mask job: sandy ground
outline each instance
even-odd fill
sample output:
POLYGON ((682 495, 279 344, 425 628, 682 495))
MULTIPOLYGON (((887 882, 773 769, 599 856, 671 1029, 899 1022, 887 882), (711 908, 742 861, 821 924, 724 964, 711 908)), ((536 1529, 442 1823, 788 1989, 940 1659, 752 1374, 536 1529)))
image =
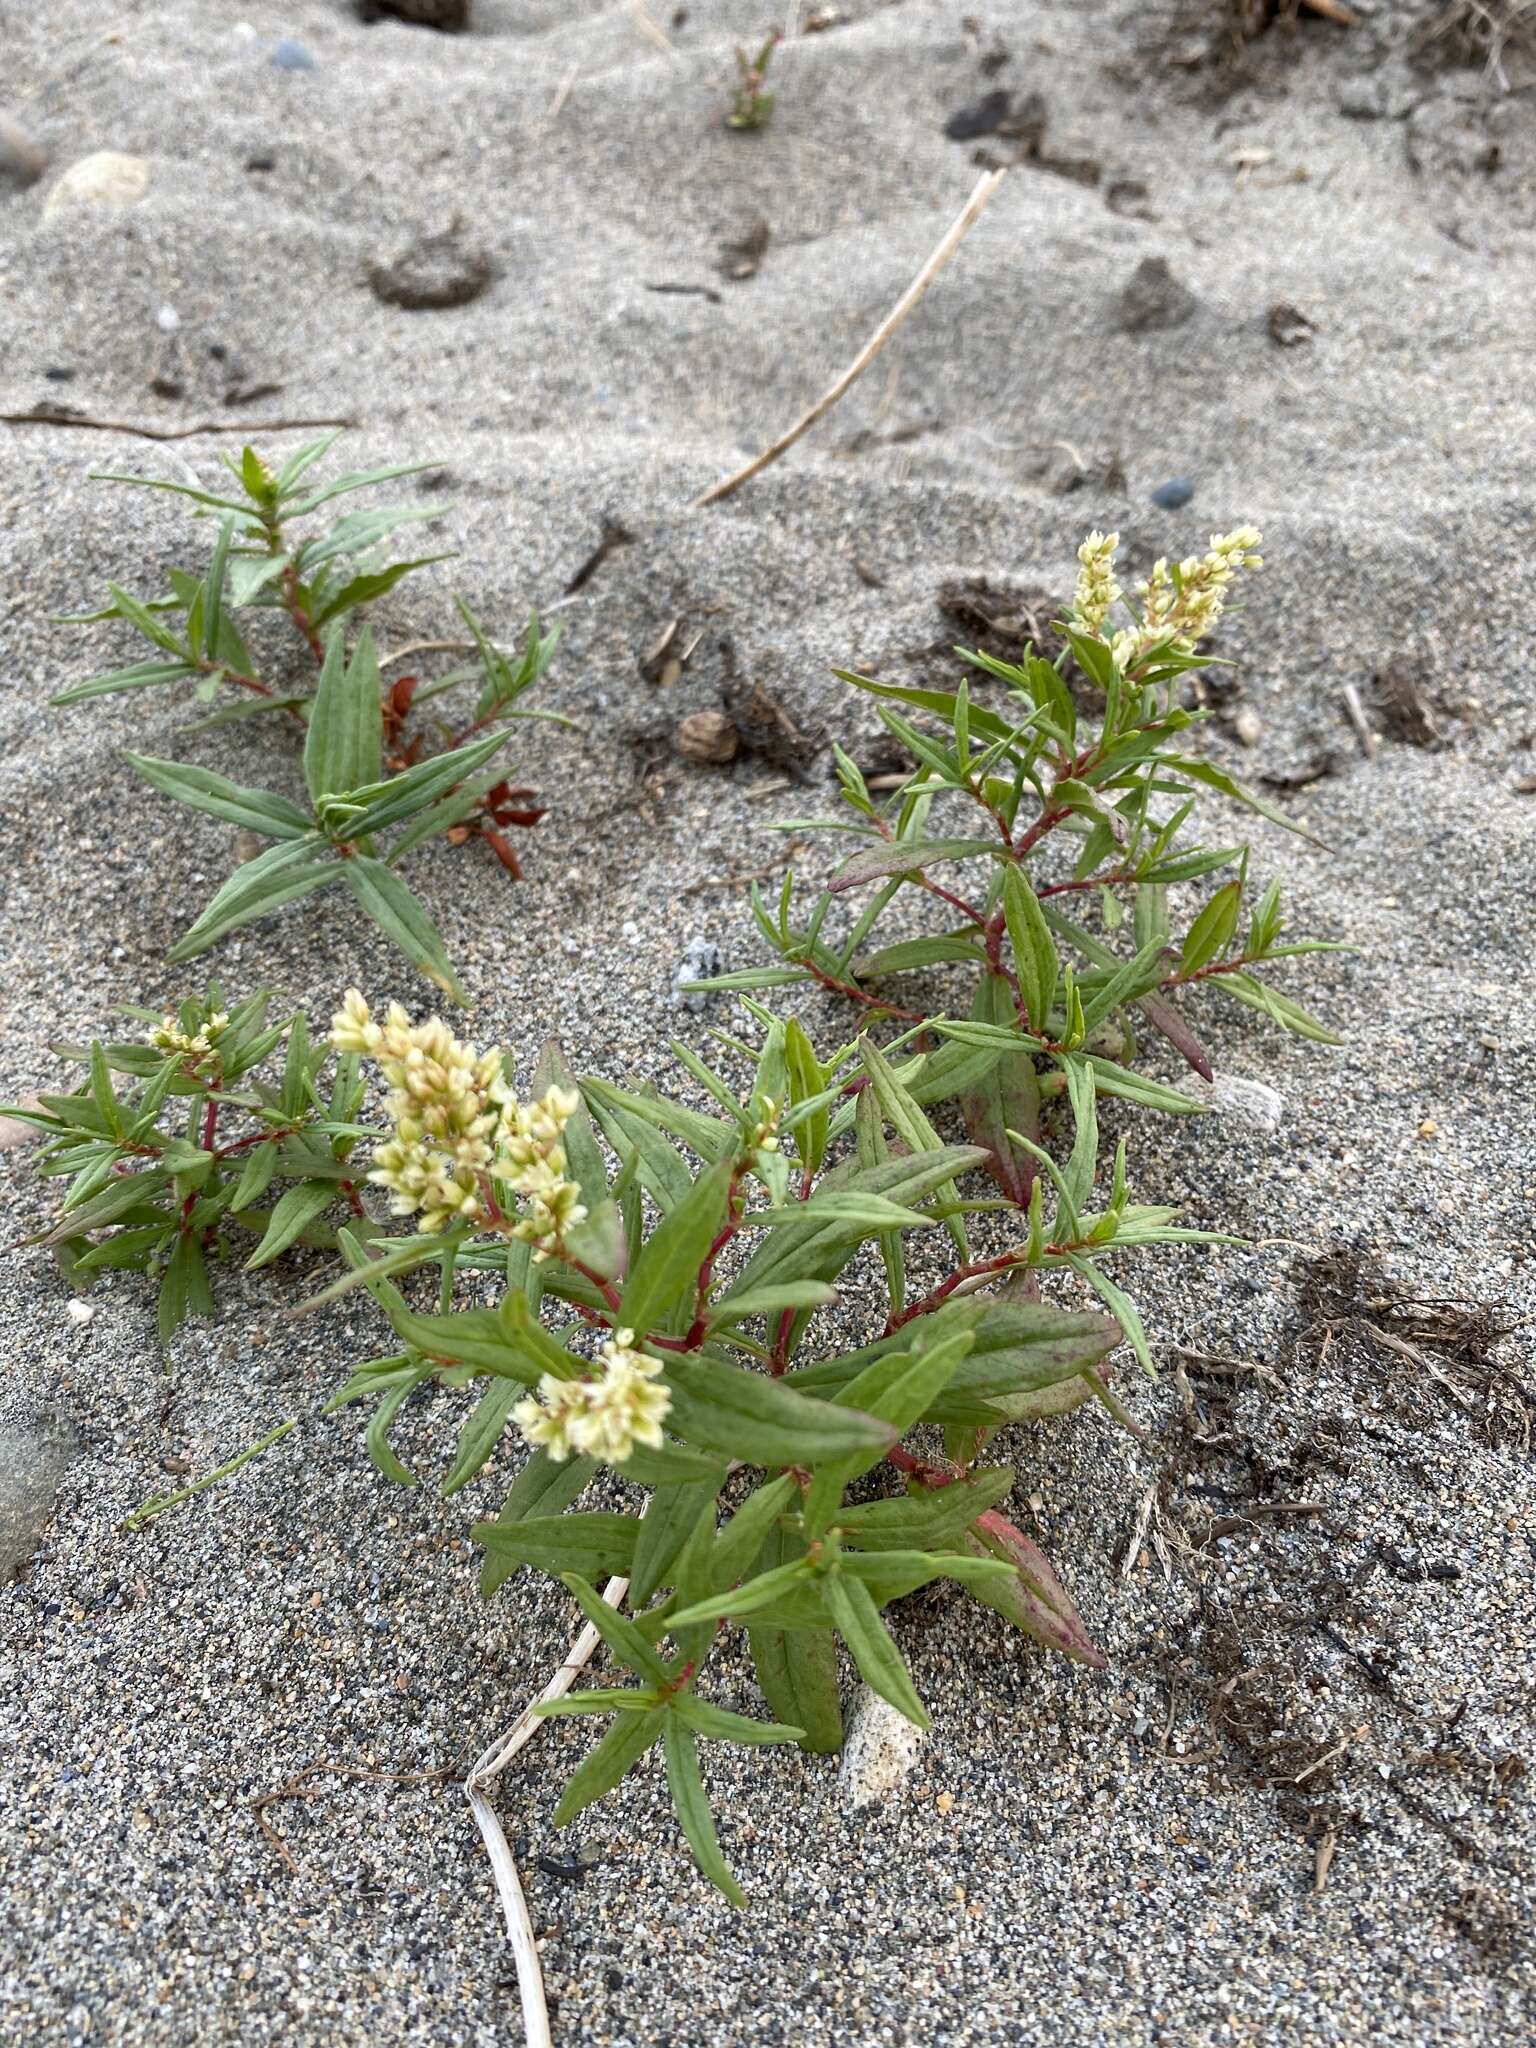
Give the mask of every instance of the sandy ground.
MULTIPOLYGON (((531 736, 520 765, 554 803, 516 888, 487 860, 436 847, 414 871, 467 976, 477 1036, 530 1045, 558 1030, 577 1062, 666 1079, 674 1031, 698 1045, 729 1009, 677 1013, 670 984, 690 938, 760 958, 729 875, 773 859, 772 818, 829 804, 757 760, 689 769, 663 743, 680 713, 714 703, 728 636, 740 670, 852 745, 873 725, 827 672, 853 660, 916 676, 955 633, 935 595, 954 576, 1063 593, 1081 532, 1115 524, 1139 561, 1252 518, 1271 562, 1223 649, 1240 661, 1256 745, 1215 724, 1211 752, 1247 776, 1320 777, 1286 799, 1328 850, 1259 831, 1256 867, 1289 877, 1296 927, 1363 946, 1288 983, 1344 1033, 1337 1051, 1286 1042, 1246 1011, 1202 1013, 1223 1069, 1280 1091, 1282 1124, 1135 1124, 1138 1186, 1260 1243, 1150 1261, 1132 1275, 1164 1374, 1131 1394, 1147 1444, 1092 1418, 1019 1434, 1017 1514, 1052 1548, 1111 1662, 1102 1676, 1047 1661, 955 1595, 909 1601, 897 1623, 939 1725, 899 1798, 852 1816, 833 1764, 775 1751, 712 1764, 723 1839, 754 1900, 734 1917, 691 1870, 652 1769, 557 1839, 552 1801, 585 1737, 564 1724, 506 1781, 562 2044, 1507 2042, 1531 2023, 1532 1504, 1526 1334, 1434 1354, 1440 1380, 1389 1347, 1372 1260, 1415 1293, 1532 1312, 1533 864, 1533 414, 1536 146, 1531 94, 1394 56, 1406 9, 1359 6, 1360 29, 1268 38, 1237 76, 1199 55, 1215 7, 845 4, 842 24, 789 48, 771 130, 733 138, 718 123, 733 41, 763 26, 756 0, 694 3, 663 55, 625 7, 479 0, 471 37, 359 24, 340 2, 69 4, 3 11, 3 103, 52 154, 42 184, 0 183, 1 410, 64 402, 106 418, 172 423, 230 413, 228 390, 280 384, 248 413, 356 416, 358 463, 438 458, 446 564, 378 608, 386 642, 451 631, 453 588, 502 631, 559 597, 611 514, 635 535, 560 612, 568 639, 547 693, 585 732, 531 736), (1045 96, 1049 155, 1098 160, 1099 183, 1021 166, 898 344, 813 439, 729 505, 693 515, 687 499, 791 419, 895 299, 979 174, 945 119, 995 89, 1045 96), (368 266, 457 216, 499 276, 465 309, 406 313, 374 298, 368 266), (1362 753, 1339 708, 1395 661, 1416 674, 1441 743, 1362 753), (102 147, 143 157, 150 189, 129 211, 41 218, 56 173, 102 147), (1116 299, 1143 258, 1161 254, 1197 302, 1182 326, 1125 332, 1116 299), (672 616, 704 636, 683 680, 659 694, 637 658, 672 616), (722 278, 718 249, 764 217, 772 233, 757 276, 722 278), (1282 349, 1267 317, 1283 301, 1316 323, 1310 342, 1282 349), (276 38, 298 38, 314 68, 274 69, 276 38), (1182 475, 1194 499, 1164 512, 1150 493, 1182 475), (1121 1573, 1149 1489, 1148 1541, 1121 1573)), ((290 1413, 310 1417, 375 1334, 366 1310, 285 1324, 309 1272, 231 1279, 225 1318, 159 1358, 139 1287, 107 1284, 81 1326, 42 1254, 1 1261, 0 1477, 23 1565, 2 1610, 0 2032, 36 2042, 486 2044, 520 2039, 515 1991, 480 1846, 456 1785, 319 1776, 260 1831, 250 1803, 310 1763, 451 1775, 515 1710, 573 1633, 567 1600, 528 1576, 482 1607, 467 1528, 507 1484, 514 1448, 454 1501, 379 1480, 351 1415, 306 1426, 244 1475, 131 1539, 117 1525, 180 1461, 202 1472, 290 1413)), ((295 774, 282 734, 177 738, 187 713, 167 699, 50 710, 48 695, 122 647, 48 622, 118 578, 147 592, 201 544, 173 502, 88 482, 93 466, 209 478, 217 447, 29 425, 0 431, 0 867, 6 886, 0 1085, 54 1080, 47 1039, 102 1028, 113 1002, 172 994, 163 951, 230 865, 229 833, 150 797, 114 757, 121 744, 295 774)), ((243 935, 211 963, 230 986, 266 980, 323 1016, 343 982, 426 1001, 381 939, 310 904, 243 935)), ((428 1479, 445 1464, 460 1411, 448 1396, 410 1411, 399 1443, 428 1479)), ((23 1151, 0 1153, 17 1225, 45 1213, 23 1151)))

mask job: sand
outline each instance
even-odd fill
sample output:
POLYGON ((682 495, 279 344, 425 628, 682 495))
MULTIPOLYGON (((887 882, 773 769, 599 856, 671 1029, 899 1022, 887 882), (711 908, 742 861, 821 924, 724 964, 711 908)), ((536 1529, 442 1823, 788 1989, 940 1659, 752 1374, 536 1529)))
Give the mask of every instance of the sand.
MULTIPOLYGON (((1518 1392, 1490 1407, 1486 1367, 1456 1364, 1443 1387, 1302 1283, 1305 1263, 1348 1243, 1415 1292, 1532 1312, 1532 1027, 1532 561, 1536 140, 1521 72, 1414 71, 1399 46, 1432 9, 1360 5, 1361 27, 1270 36, 1235 82, 1191 49, 1219 9, 847 3, 841 25, 789 47, 771 129, 742 139, 719 127, 733 41, 762 28, 761 6, 699 0, 661 53, 625 7, 477 0, 471 36, 359 24, 339 1, 70 3, 6 19, 3 106, 52 156, 40 184, 0 181, 1 411, 62 402, 106 418, 170 424, 235 413, 227 392, 278 383, 245 414, 356 417, 355 461, 436 460, 444 563, 377 608, 386 644, 448 632, 456 589, 500 632, 559 598, 611 515, 634 535, 559 612, 567 640, 545 695, 583 734, 531 731, 518 765, 553 803, 514 887, 488 859, 435 846, 413 870, 466 975, 477 1035, 528 1047, 558 1031, 576 1063, 668 1080, 671 1034, 702 1048, 730 1006, 677 1010, 672 977, 696 937, 739 967, 762 957, 728 876, 774 859, 773 818, 831 807, 821 767, 797 790, 761 760, 685 767, 664 744, 680 715, 715 704, 724 659, 852 746, 876 729, 828 670, 855 661, 918 677, 954 633, 935 595, 954 576, 1064 593, 1081 533, 1114 524, 1140 562, 1251 518, 1270 562, 1225 637, 1258 729, 1209 728, 1211 754, 1247 777, 1330 772, 1286 799, 1324 847, 1256 830, 1255 872, 1286 876, 1295 928, 1361 946, 1287 982, 1343 1034, 1337 1050, 1287 1041, 1246 1011, 1201 1012, 1222 1071, 1279 1091, 1280 1124, 1132 1122, 1137 1187, 1253 1244, 1146 1261, 1132 1273, 1162 1377, 1120 1376, 1147 1442, 1091 1417, 1016 1433, 1014 1511, 1055 1555, 1110 1663, 1093 1675, 1036 1654, 956 1593, 908 1601, 896 1623, 938 1725, 899 1795, 851 1813, 834 1763, 776 1751, 710 1759, 723 1841, 753 1899, 734 1916, 693 1872, 653 1768, 558 1838, 548 1820, 583 1733, 550 1731, 505 1782, 562 2044, 1464 2043, 1512 2040, 1531 2022, 1532 1478, 1518 1392), (812 438, 727 505, 690 514, 688 499, 788 424, 893 303, 979 175, 945 119, 999 87, 1046 98, 1049 154, 1101 161, 1099 186, 1022 166, 892 349, 812 438), (378 302, 368 270, 456 217, 498 275, 468 306, 411 313, 378 302), (1393 660, 1415 664, 1443 743, 1361 750, 1339 707, 1393 660), (98 149, 144 158, 149 189, 128 209, 42 211, 59 172, 98 149), (1184 325, 1124 332, 1115 307, 1138 263, 1159 255, 1197 302, 1184 325), (679 614, 699 650, 665 692, 642 679, 640 655, 679 614), (756 276, 723 278, 718 250, 766 217, 772 236, 756 276), (1287 302, 1316 328, 1282 349, 1267 322, 1287 302), (1175 477, 1196 486, 1183 510, 1150 502, 1175 477), (284 35, 314 68, 273 68, 284 35)), ((0 1487, 39 1545, 2 1601, 0 2031, 33 2042, 485 2044, 520 2040, 515 1989, 481 1846, 452 1775, 402 1783, 320 1775, 258 1825, 251 1803, 318 1761, 386 1774, 460 1771, 561 1656, 575 1626, 565 1595, 528 1575, 482 1607, 467 1530, 516 1469, 511 1444, 462 1496, 435 1496, 461 1411, 450 1395, 412 1406, 397 1439, 425 1483, 393 1488, 367 1462, 356 1417, 315 1414, 377 1330, 365 1308, 289 1324, 313 1268, 227 1279, 224 1317, 157 1356, 150 1305, 131 1279, 104 1284, 82 1323, 43 1253, 1 1261, 0 1487), (204 1472, 290 1414, 304 1426, 244 1474, 130 1538, 117 1525, 179 1465, 204 1472)), ((116 578, 147 592, 204 545, 174 501, 89 482, 92 467, 210 479, 223 440, 148 441, 35 424, 0 430, 0 867, 6 890, 0 1086, 47 1087, 62 1071, 45 1047, 186 986, 162 956, 234 858, 228 832, 147 794, 115 757, 122 744, 295 778, 284 734, 178 737, 187 712, 168 698, 50 709, 50 693, 122 653, 117 634, 50 624, 116 578)), ((230 988, 265 980, 321 1018, 345 981, 425 1006, 427 993, 375 934, 312 903, 239 936, 209 962, 230 988)), ((48 1212, 23 1148, 0 1150, 13 1239, 48 1212)), ((747 1702, 747 1673, 727 1658, 718 1697, 747 1702)), ((848 1020, 815 1000, 806 1021, 831 1040, 848 1020)), ((1529 1332, 1494 1355, 1528 1374, 1529 1332)))

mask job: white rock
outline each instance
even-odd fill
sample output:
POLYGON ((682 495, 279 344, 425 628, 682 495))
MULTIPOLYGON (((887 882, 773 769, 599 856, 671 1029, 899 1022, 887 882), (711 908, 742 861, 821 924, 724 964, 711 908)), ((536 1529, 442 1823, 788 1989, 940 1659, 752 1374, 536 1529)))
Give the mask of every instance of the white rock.
POLYGON ((49 220, 75 206, 125 207, 142 200, 150 184, 149 166, 143 159, 114 151, 99 151, 75 163, 65 171, 51 189, 43 207, 43 220, 49 220))
POLYGON ((80 1298, 72 1298, 66 1303, 65 1310, 66 1315, 71 1322, 83 1326, 93 1320, 95 1313, 94 1306, 80 1298))
POLYGON ((1284 1098, 1269 1085, 1253 1079, 1222 1073, 1210 1084, 1195 1077, 1189 1084, 1189 1091, 1205 1101, 1212 1110, 1267 1133, 1275 1133, 1284 1118, 1284 1098))
POLYGON ((180 323, 179 314, 173 306, 168 303, 161 306, 156 315, 156 326, 163 332, 167 334, 175 333, 179 328, 180 323))
POLYGON ((840 1782, 844 1803, 856 1810, 871 1805, 891 1794, 906 1779, 927 1736, 867 1686, 861 1686, 854 1704, 842 1756, 840 1782))

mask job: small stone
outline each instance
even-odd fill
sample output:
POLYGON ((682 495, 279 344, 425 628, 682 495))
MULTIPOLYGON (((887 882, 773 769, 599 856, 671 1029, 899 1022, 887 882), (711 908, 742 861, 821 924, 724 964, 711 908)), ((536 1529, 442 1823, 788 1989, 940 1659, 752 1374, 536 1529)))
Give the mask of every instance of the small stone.
POLYGON ((156 315, 156 325, 161 332, 170 335, 178 331, 180 324, 179 314, 174 307, 167 303, 159 308, 156 315))
POLYGON ((866 1685, 860 1688, 850 1716, 839 1777, 844 1804, 856 1811, 885 1799, 901 1785, 911 1771, 925 1738, 923 1732, 866 1685))
POLYGON ((374 23, 386 16, 447 32, 461 32, 469 26, 470 0, 357 0, 357 14, 366 23, 374 23))
POLYGON ((45 1412, 14 1417, 0 1425, 0 1584, 8 1584, 37 1548, 62 1479, 78 1448, 74 1433, 60 1417, 45 1412))
POLYGON ((242 864, 254 858, 266 849, 267 842, 249 828, 239 828, 234 835, 233 849, 236 862, 242 864))
POLYGON ((1272 1134, 1279 1129, 1284 1115, 1284 1098, 1272 1086, 1253 1079, 1221 1073, 1210 1084, 1196 1076, 1183 1077, 1188 1092, 1205 1101, 1211 1110, 1267 1134, 1272 1134))
POLYGON ((1189 503, 1195 493, 1195 482, 1189 477, 1177 477, 1157 487, 1150 495, 1151 502, 1160 509, 1176 510, 1189 503))
POLYGON ((125 208, 142 200, 150 185, 149 165, 141 158, 110 150, 97 152, 74 163, 60 177, 49 192, 43 208, 43 221, 51 220, 67 210, 79 207, 125 208))
POLYGON ((1011 110, 1011 93, 1000 87, 988 93, 974 105, 955 111, 944 123, 944 134, 948 139, 961 141, 974 140, 994 134, 1008 118, 1011 110))
POLYGON ((1166 258, 1158 256, 1143 259, 1115 303, 1115 323, 1123 332, 1134 333, 1173 329, 1186 323, 1197 311, 1199 303, 1194 294, 1174 276, 1166 258))
POLYGON ((1288 302, 1278 302, 1269 309, 1266 321, 1268 334, 1278 347, 1296 347, 1310 342, 1316 330, 1315 324, 1305 312, 1288 302))
POLYGON ((269 60, 272 68, 290 72, 308 71, 316 69, 316 60, 306 47, 295 38, 283 37, 277 43, 269 60))
POLYGON ((67 1319, 78 1326, 83 1327, 92 1321, 96 1312, 93 1305, 77 1297, 73 1297, 65 1304, 65 1312, 67 1319))
POLYGON ((676 1007, 698 1014, 705 1009, 710 999, 707 992, 684 992, 684 984, 713 978, 724 972, 724 956, 718 944, 703 935, 697 934, 689 939, 681 962, 674 977, 676 1007))
POLYGON ((4 113, 0 113, 0 173, 4 173, 19 184, 28 185, 37 182, 48 166, 48 153, 19 123, 4 113))
POLYGON ((408 310, 436 310, 462 307, 480 296, 493 280, 496 269, 485 250, 463 243, 456 226, 439 233, 419 236, 391 261, 374 265, 370 271, 370 285, 381 301, 408 310))
POLYGON ((1257 745, 1262 733, 1262 725, 1257 713, 1249 707, 1242 707, 1236 713, 1232 721, 1234 735, 1241 745, 1251 748, 1257 745))
POLYGON ((720 765, 734 760, 740 745, 740 735, 734 722, 726 712, 718 710, 701 710, 688 715, 678 724, 673 736, 674 749, 683 758, 697 763, 720 765))

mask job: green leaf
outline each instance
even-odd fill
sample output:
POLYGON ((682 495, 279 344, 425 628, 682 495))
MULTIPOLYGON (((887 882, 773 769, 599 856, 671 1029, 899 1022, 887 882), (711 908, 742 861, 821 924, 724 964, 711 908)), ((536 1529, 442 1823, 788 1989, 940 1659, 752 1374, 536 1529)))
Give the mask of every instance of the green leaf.
POLYGON ((246 1262, 247 1270, 267 1265, 289 1247, 310 1223, 333 1203, 336 1197, 336 1189, 329 1183, 305 1181, 287 1189, 275 1205, 266 1232, 256 1250, 246 1262))
POLYGON ((165 652, 184 661, 188 658, 188 647, 150 608, 115 583, 107 586, 117 612, 146 638, 165 652))
POLYGON ((313 832, 313 821, 294 805, 269 792, 240 786, 212 770, 141 755, 125 749, 123 758, 157 790, 197 810, 271 838, 290 842, 313 832))
POLYGON ((835 1288, 820 1282, 806 1281, 764 1288, 745 1294, 733 1294, 726 1300, 711 1306, 707 1312, 711 1330, 717 1330, 749 1320, 757 1316, 773 1316, 785 1310, 813 1309, 835 1303, 838 1298, 835 1288))
POLYGON ((860 1578, 839 1572, 828 1575, 823 1588, 827 1607, 852 1655, 859 1672, 871 1689, 921 1729, 931 1728, 931 1720, 921 1702, 901 1654, 882 1621, 873 1596, 860 1578))
POLYGON ((806 1731, 797 1726, 761 1721, 720 1708, 699 1698, 696 1694, 687 1691, 675 1694, 671 1710, 697 1733, 710 1739, 728 1741, 744 1746, 755 1747, 801 1740, 806 1731))
POLYGON ((687 1195, 662 1220, 645 1245, 626 1283, 619 1312, 620 1322, 643 1336, 654 1329, 670 1330, 675 1326, 671 1315, 683 1294, 689 1297, 683 1313, 690 1318, 693 1311, 692 1293, 703 1261, 726 1220, 728 1196, 732 1178, 732 1161, 723 1158, 701 1174, 687 1195))
MULTIPOLYGON (((284 505, 284 521, 302 519, 338 496, 402 476, 420 473, 435 466, 432 461, 382 467, 368 471, 347 473, 306 497, 300 503, 284 505)), ((426 518, 437 516, 438 507, 424 509, 417 515, 395 512, 389 516, 396 520, 411 516, 426 518)))
POLYGON ((463 1004, 468 1001, 446 952, 440 935, 423 906, 391 867, 371 856, 358 854, 340 863, 340 871, 366 913, 419 970, 456 1002, 463 1004))
POLYGON ((1241 880, 1233 880, 1216 892, 1194 920, 1183 942, 1181 961, 1182 973, 1189 975, 1224 953, 1236 931, 1241 909, 1243 886, 1241 880))
POLYGON ((310 714, 304 754, 305 781, 313 800, 346 795, 379 781, 382 758, 382 720, 377 659, 371 632, 365 628, 349 663, 340 631, 331 634, 310 714))
POLYGON ((662 1734, 663 1724, 671 1719, 659 1702, 648 1713, 620 1712, 616 1722, 570 1779, 552 1817, 556 1826, 563 1826, 591 1804, 616 1788, 629 1770, 662 1734))
POLYGON ((724 1458, 737 1458, 766 1466, 805 1465, 887 1447, 896 1440, 891 1428, 872 1417, 810 1399, 765 1376, 697 1354, 669 1356, 664 1376, 673 1396, 669 1424, 686 1441, 724 1458))
POLYGON ((200 671, 181 660, 162 660, 145 661, 117 670, 96 675, 53 696, 49 701, 53 706, 64 706, 110 694, 151 687, 196 677, 200 671))
MULTIPOLYGON (((961 1091, 959 1105, 968 1135, 988 1151, 987 1168, 1004 1195, 1020 1207, 1027 1207, 1036 1172, 1029 1153, 1010 1136, 1015 1129, 1033 1141, 1039 1142, 1039 1082, 1031 1049, 1021 1042, 1015 1049, 1003 1051, 969 1087, 961 1091)), ((1005 1027, 1014 1017, 1011 987, 1002 976, 988 973, 979 980, 971 1014, 978 1021, 1005 1027)))
POLYGON ((1156 1375, 1143 1324, 1134 1303, 1128 1295, 1106 1276, 1093 1260, 1086 1255, 1073 1253, 1065 1255, 1065 1263, 1078 1273, 1104 1300, 1144 1369, 1152 1376, 1156 1375))
MULTIPOLYGON (((563 1462, 554 1461, 542 1447, 535 1449, 514 1482, 494 1526, 510 1526, 536 1516, 557 1517, 579 1496, 599 1467, 596 1460, 579 1454, 563 1462)), ((521 1559, 488 1554, 482 1566, 479 1588, 482 1598, 489 1598, 519 1567, 521 1559)), ((522 1396, 514 1382, 507 1387, 514 1399, 522 1396)))
POLYGON ((693 1732, 674 1711, 665 1715, 665 1752, 669 1787, 673 1804, 699 1869, 735 1907, 744 1908, 746 1898, 721 1854, 699 1767, 696 1741, 693 1732))
MULTIPOLYGON (((914 1157, 933 1154, 942 1146, 939 1134, 873 1041, 866 1036, 859 1041, 859 1056, 882 1114, 914 1157)), ((969 1258, 968 1238, 963 1221, 957 1214, 945 1219, 945 1226, 963 1260, 969 1258)), ((952 1179, 935 1190, 943 1200, 958 1204, 958 1191, 952 1179)))
POLYGON ((489 733, 465 745, 434 756, 392 778, 349 792, 351 800, 363 807, 349 828, 351 836, 359 837, 385 829, 423 810, 449 787, 468 778, 485 765, 510 738, 508 731, 489 733))
POLYGON ((840 1509, 835 1521, 841 1541, 858 1550, 940 1552, 956 1547, 977 1518, 996 1506, 1011 1490, 1015 1476, 1011 1467, 990 1467, 939 1488, 920 1488, 904 1494, 840 1509))
POLYGON ((232 931, 290 901, 301 897, 339 878, 339 865, 329 860, 315 861, 312 855, 324 845, 316 836, 301 841, 279 843, 237 868, 166 957, 173 963, 195 956, 232 931))
POLYGON ((1323 1044, 1340 1044, 1340 1038, 1298 1004, 1245 971, 1209 977, 1208 985, 1236 1001, 1269 1017, 1283 1028, 1301 1037, 1323 1044))
POLYGON ((601 1596, 579 1573, 565 1572, 560 1577, 616 1659, 635 1674, 662 1685, 670 1679, 667 1665, 655 1648, 632 1622, 601 1596))
POLYGON ((158 1333, 162 1346, 168 1345, 176 1331, 190 1315, 213 1316, 215 1307, 208 1281, 201 1243, 193 1233, 182 1231, 178 1236, 162 1280, 158 1301, 158 1333))
POLYGON ((790 1631, 754 1626, 747 1633, 759 1686, 778 1723, 803 1726, 800 1748, 811 1754, 833 1754, 842 1747, 843 1733, 838 1681, 836 1639, 829 1629, 790 1631))
POLYGON ((553 1576, 574 1571, 593 1578, 629 1573, 640 1524, 636 1516, 596 1511, 547 1517, 528 1517, 510 1524, 502 1520, 477 1523, 470 1533, 495 1559, 534 1565, 553 1576))
POLYGON ((721 1461, 708 1478, 659 1490, 652 1495, 641 1521, 630 1578, 629 1598, 636 1609, 645 1607, 702 1519, 707 1516, 712 1531, 718 1488, 723 1484, 727 1468, 721 1461))
POLYGON ((515 1380, 494 1380, 475 1405, 461 1432, 457 1453, 441 1486, 444 1498, 453 1494, 478 1474, 493 1454, 510 1420, 511 1410, 523 1396, 524 1390, 515 1380))
POLYGON ((386 594, 406 575, 417 569, 452 557, 454 550, 394 563, 382 569, 356 575, 325 602, 312 621, 318 629, 338 619, 345 612, 386 594))
POLYGON ((1060 975, 1059 955, 1039 903, 1021 867, 1012 863, 1004 870, 1003 907, 1023 1006, 1030 1026, 1042 1032, 1051 1008, 1060 975))
POLYGON ((973 839, 879 842, 847 858, 826 885, 834 894, 885 876, 908 874, 938 863, 981 856, 1002 859, 1007 850, 1000 839, 973 839))

